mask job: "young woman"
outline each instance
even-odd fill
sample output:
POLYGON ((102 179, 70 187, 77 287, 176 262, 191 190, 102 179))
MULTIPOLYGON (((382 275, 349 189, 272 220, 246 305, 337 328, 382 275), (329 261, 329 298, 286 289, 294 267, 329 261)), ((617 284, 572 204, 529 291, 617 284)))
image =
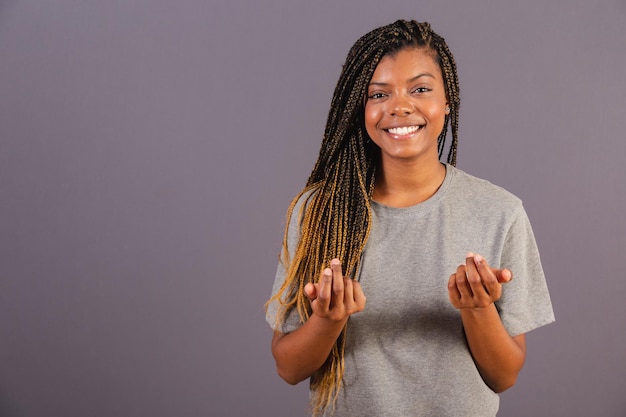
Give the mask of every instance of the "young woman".
POLYGON ((335 416, 495 416, 499 405, 498 393, 513 386, 526 356, 525 333, 555 320, 531 226, 520 200, 503 189, 455 168, 460 97, 455 62, 443 38, 432 31, 428 23, 399 21, 367 33, 351 48, 335 90, 319 157, 307 184, 290 206, 281 262, 278 267, 272 295, 267 304, 267 319, 274 329, 272 349, 279 375, 291 385, 310 378, 312 414, 335 416), (441 162, 449 126, 453 136, 445 164, 441 162))

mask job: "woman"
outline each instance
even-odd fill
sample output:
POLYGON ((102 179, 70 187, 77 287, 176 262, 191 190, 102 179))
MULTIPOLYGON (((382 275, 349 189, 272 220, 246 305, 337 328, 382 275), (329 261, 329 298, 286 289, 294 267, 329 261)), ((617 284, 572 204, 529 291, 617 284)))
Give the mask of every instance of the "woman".
POLYGON ((310 377, 312 413, 318 415, 353 416, 494 416, 498 409, 498 394, 513 385, 526 357, 525 333, 555 320, 532 230, 520 200, 501 188, 455 169, 458 132, 459 90, 455 62, 445 42, 427 23, 399 21, 367 33, 351 48, 335 90, 319 157, 304 190, 295 198, 289 210, 282 255, 266 315, 275 332, 271 347, 279 375, 292 385, 310 377), (446 163, 440 162, 450 124, 452 139, 446 163))

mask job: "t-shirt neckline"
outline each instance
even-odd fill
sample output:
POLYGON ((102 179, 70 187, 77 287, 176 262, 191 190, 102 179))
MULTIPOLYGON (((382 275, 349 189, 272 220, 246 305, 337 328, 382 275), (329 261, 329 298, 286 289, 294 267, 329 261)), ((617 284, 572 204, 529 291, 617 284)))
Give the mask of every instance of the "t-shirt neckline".
POLYGON ((405 207, 393 207, 385 205, 374 200, 371 200, 371 205, 377 213, 390 213, 388 214, 397 213, 411 213, 428 209, 437 204, 446 193, 449 187, 455 172, 454 167, 448 163, 444 163, 446 170, 444 180, 436 192, 426 200, 414 205, 405 207))

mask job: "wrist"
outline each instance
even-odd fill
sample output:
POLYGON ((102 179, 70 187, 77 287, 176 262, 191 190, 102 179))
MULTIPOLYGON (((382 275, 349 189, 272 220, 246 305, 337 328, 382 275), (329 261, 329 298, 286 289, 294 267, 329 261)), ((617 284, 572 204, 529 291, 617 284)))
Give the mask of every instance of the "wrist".
POLYGON ((459 309, 462 315, 470 317, 479 318, 486 316, 491 316, 494 312, 498 313, 494 303, 493 302, 483 307, 462 307, 459 309))
POLYGON ((323 334, 336 333, 338 336, 345 326, 348 318, 343 318, 339 320, 321 316, 316 314, 312 314, 308 320, 311 326, 313 326, 319 334, 323 334))

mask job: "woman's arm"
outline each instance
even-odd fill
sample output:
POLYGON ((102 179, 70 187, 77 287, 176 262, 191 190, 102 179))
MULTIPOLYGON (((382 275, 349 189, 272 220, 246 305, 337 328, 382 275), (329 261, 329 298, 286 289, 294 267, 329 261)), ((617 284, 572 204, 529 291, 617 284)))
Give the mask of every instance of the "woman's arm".
POLYGON ((318 283, 314 284, 310 283, 305 286, 305 293, 311 302, 312 313, 308 320, 299 328, 293 332, 287 334, 275 332, 272 342, 272 351, 276 364, 278 373, 287 383, 296 384, 303 380, 308 378, 324 364, 331 350, 342 331, 350 315, 363 310, 366 300, 359 283, 343 276, 339 259, 332 259, 331 268, 327 268, 323 271, 318 283))
POLYGON ((478 369, 486 384, 495 392, 501 393, 514 385, 518 375, 524 364, 526 352, 525 338, 524 334, 512 337, 507 333, 493 304, 481 310, 462 309, 461 313, 464 329, 470 350, 478 369))
POLYGON ((494 303, 501 297, 502 283, 509 282, 513 277, 509 270, 492 269, 481 256, 470 253, 467 257, 466 264, 458 267, 456 273, 451 276, 448 285, 450 299, 453 305, 461 311, 461 316, 466 337, 471 354, 484 381, 494 392, 502 392, 513 386, 524 363, 526 354, 525 335, 511 337, 504 327, 494 303))
POLYGON ((291 333, 275 333, 272 342, 272 353, 276 362, 277 374, 288 383, 294 385, 308 378, 323 365, 343 328, 346 321, 334 322, 312 315, 303 326, 291 333))

